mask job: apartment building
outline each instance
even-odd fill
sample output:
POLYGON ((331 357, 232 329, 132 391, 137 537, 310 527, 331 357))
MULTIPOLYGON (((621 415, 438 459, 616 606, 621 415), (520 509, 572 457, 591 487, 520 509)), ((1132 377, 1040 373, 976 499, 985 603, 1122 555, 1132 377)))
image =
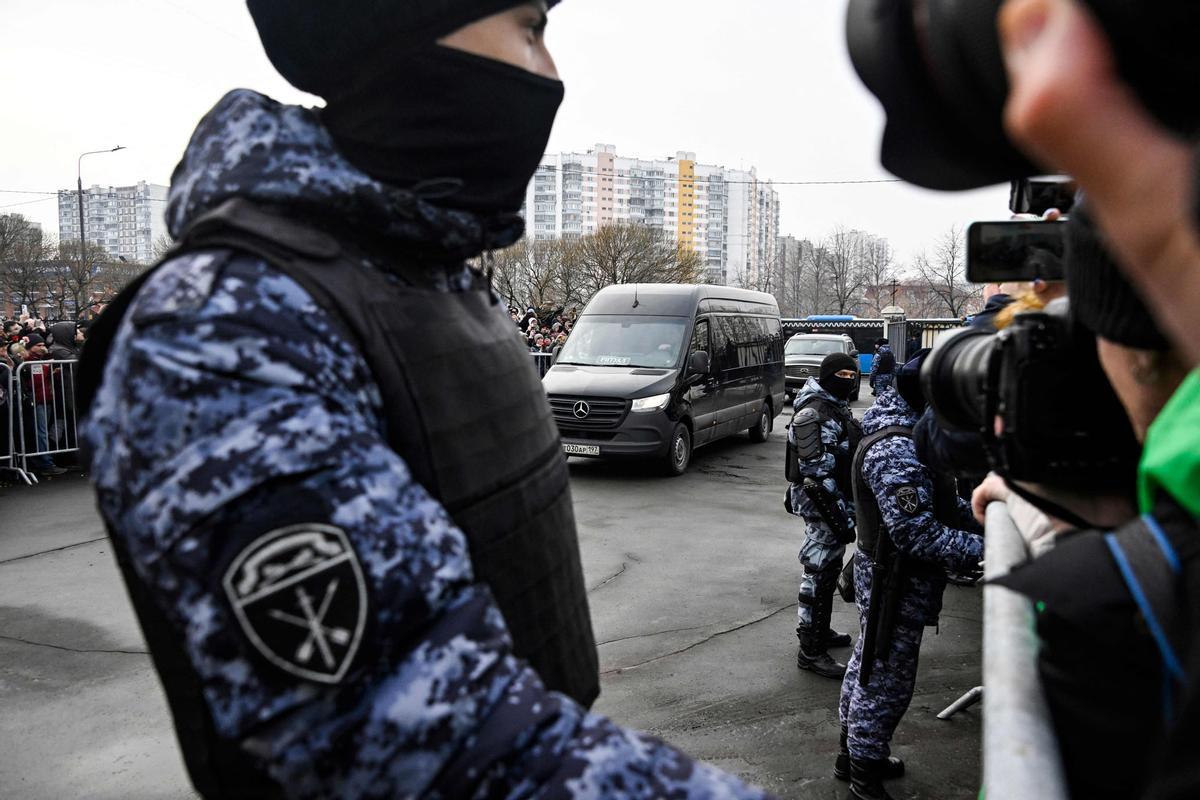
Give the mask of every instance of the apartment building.
MULTIPOLYGON (((123 258, 130 262, 149 264, 154 258, 154 241, 167 233, 164 216, 168 187, 144 182, 132 186, 118 187, 105 187, 93 186, 84 191, 84 209, 86 241, 99 245, 114 259, 123 258)), ((76 190, 59 190, 58 197, 59 236, 61 241, 76 241, 80 238, 78 194, 76 190)))
POLYGON ((620 156, 613 145, 600 144, 586 153, 546 154, 528 189, 524 210, 530 239, 580 238, 612 223, 644 224, 662 230, 682 246, 697 252, 705 262, 707 282, 762 288, 774 260, 779 223, 779 198, 769 181, 760 180, 754 169, 745 171, 698 163, 695 153, 678 152, 674 158, 651 160, 620 156))

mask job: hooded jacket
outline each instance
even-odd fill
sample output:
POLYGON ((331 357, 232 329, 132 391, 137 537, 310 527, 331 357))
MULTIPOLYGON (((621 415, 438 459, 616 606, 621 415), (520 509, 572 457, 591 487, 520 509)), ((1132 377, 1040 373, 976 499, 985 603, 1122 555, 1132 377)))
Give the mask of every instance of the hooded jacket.
MULTIPOLYGON (((255 257, 198 252, 172 259, 147 281, 122 322, 84 430, 102 513, 183 641, 220 737, 244 746, 271 780, 295 797, 413 797, 427 794, 443 774, 455 776, 463 793, 493 796, 762 797, 730 775, 692 760, 653 738, 627 731, 544 688, 537 675, 513 655, 509 632, 486 587, 476 582, 465 536, 386 442, 380 393, 364 360, 330 317, 298 284, 255 257), (354 543, 381 646, 351 681, 326 685, 281 680, 247 652, 217 580, 243 545, 237 537, 315 514, 332 522, 354 543)), ((420 290, 459 291, 480 280, 461 259, 514 241, 522 232, 519 219, 486 219, 434 206, 427 199, 382 185, 355 169, 339 155, 313 112, 276 103, 251 91, 228 94, 201 123, 173 179, 168 210, 169 229, 177 235, 198 215, 236 196, 421 256, 430 274, 420 290)))
POLYGON ((79 355, 79 350, 74 340, 76 332, 76 325, 72 322, 59 322, 50 326, 49 333, 53 338, 53 342, 49 350, 49 357, 54 360, 70 360, 77 359, 79 355))

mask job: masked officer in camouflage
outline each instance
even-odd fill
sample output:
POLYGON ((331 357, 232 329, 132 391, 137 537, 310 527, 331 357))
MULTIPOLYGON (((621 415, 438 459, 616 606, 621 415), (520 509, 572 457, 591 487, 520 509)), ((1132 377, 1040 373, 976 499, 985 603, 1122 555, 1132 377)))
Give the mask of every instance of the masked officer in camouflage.
POLYGON ((936 476, 917 459, 911 433, 925 405, 919 384, 919 368, 924 352, 899 370, 895 387, 884 391, 863 419, 864 437, 854 461, 859 550, 855 555, 855 586, 862 630, 849 663, 841 693, 840 712, 842 744, 834 775, 851 783, 852 795, 863 800, 879 800, 890 797, 881 781, 903 774, 903 762, 890 755, 889 742, 913 695, 923 627, 936 624, 946 583, 945 570, 965 571, 977 568, 983 554, 983 541, 968 504, 956 495, 952 485, 942 486, 936 476))
POLYGON ((506 0, 251 0, 249 6, 271 60, 290 82, 327 100, 322 111, 284 105, 251 91, 232 91, 201 121, 173 178, 166 216, 178 248, 112 305, 91 332, 80 374, 80 403, 101 512, 166 693, 191 779, 205 797, 760 797, 738 780, 587 711, 599 688, 595 654, 562 449, 538 379, 485 275, 468 268, 465 260, 517 241, 524 227, 516 212, 542 153, 563 91, 543 42, 547 3, 506 0))
POLYGON ((795 414, 789 429, 788 458, 797 462, 790 464, 789 508, 805 521, 805 540, 798 555, 804 570, 798 597, 798 639, 797 666, 825 677, 841 679, 847 668, 827 654, 828 647, 849 646, 852 637, 833 631, 830 626, 834 595, 847 544, 853 540, 854 519, 849 465, 862 432, 847 403, 856 386, 858 375, 856 361, 846 353, 831 353, 822 360, 818 378, 809 378, 794 403, 795 414))
POLYGON ((896 359, 888 341, 885 337, 875 341, 875 353, 871 368, 869 380, 873 395, 878 396, 891 387, 895 379, 896 359))

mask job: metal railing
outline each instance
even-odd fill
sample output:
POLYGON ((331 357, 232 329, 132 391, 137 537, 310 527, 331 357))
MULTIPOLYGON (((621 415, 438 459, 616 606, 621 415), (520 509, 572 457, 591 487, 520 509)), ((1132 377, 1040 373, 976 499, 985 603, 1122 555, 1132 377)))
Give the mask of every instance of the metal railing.
POLYGON ((37 483, 36 473, 55 467, 52 457, 75 453, 79 450, 78 431, 74 397, 76 361, 72 360, 25 361, 13 371, 4 366, 4 372, 7 376, 7 404, 1 424, 8 433, 7 452, 0 452, 0 468, 15 470, 26 483, 37 483))
MULTIPOLYGON (((1038 671, 1037 659, 1039 646, 1033 604, 1024 596, 997 585, 984 585, 984 687, 983 779, 987 800, 1065 800, 1068 796, 1058 745, 1038 671)), ((987 579, 997 578, 1029 558, 1027 547, 1003 503, 993 503, 987 508, 985 568, 987 579)))
POLYGON ((17 399, 13 371, 7 364, 0 364, 0 470, 15 470, 26 483, 31 482, 28 476, 23 473, 17 463, 17 432, 15 421, 17 399))
POLYGON ((549 353, 543 353, 531 352, 530 354, 534 361, 534 365, 537 370, 539 378, 543 378, 553 364, 553 354, 549 353))

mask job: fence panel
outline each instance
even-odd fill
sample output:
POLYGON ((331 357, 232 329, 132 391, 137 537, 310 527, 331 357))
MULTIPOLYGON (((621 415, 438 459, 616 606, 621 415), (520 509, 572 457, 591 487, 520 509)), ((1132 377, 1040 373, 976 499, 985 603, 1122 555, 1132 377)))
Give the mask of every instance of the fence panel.
POLYGON ((0 469, 16 469, 15 419, 16 413, 16 396, 14 388, 13 370, 6 364, 0 364, 0 469))
POLYGON ((540 378, 544 377, 552 365, 553 357, 553 353, 544 353, 530 352, 532 358, 539 377, 540 378))
POLYGON ((15 407, 14 453, 22 470, 37 472, 53 466, 52 456, 76 453, 79 449, 77 421, 74 397, 76 360, 48 361, 28 361, 18 366, 13 380, 15 407))
MULTIPOLYGON (((1046 704, 1037 666, 1038 641, 1033 604, 1025 597, 1001 586, 985 585, 984 594, 984 784, 987 800, 1066 800, 1067 794, 1057 741, 1046 704)), ((988 579, 998 577, 1028 558, 1026 546, 1003 503, 992 503, 987 510, 985 567, 988 579)))

